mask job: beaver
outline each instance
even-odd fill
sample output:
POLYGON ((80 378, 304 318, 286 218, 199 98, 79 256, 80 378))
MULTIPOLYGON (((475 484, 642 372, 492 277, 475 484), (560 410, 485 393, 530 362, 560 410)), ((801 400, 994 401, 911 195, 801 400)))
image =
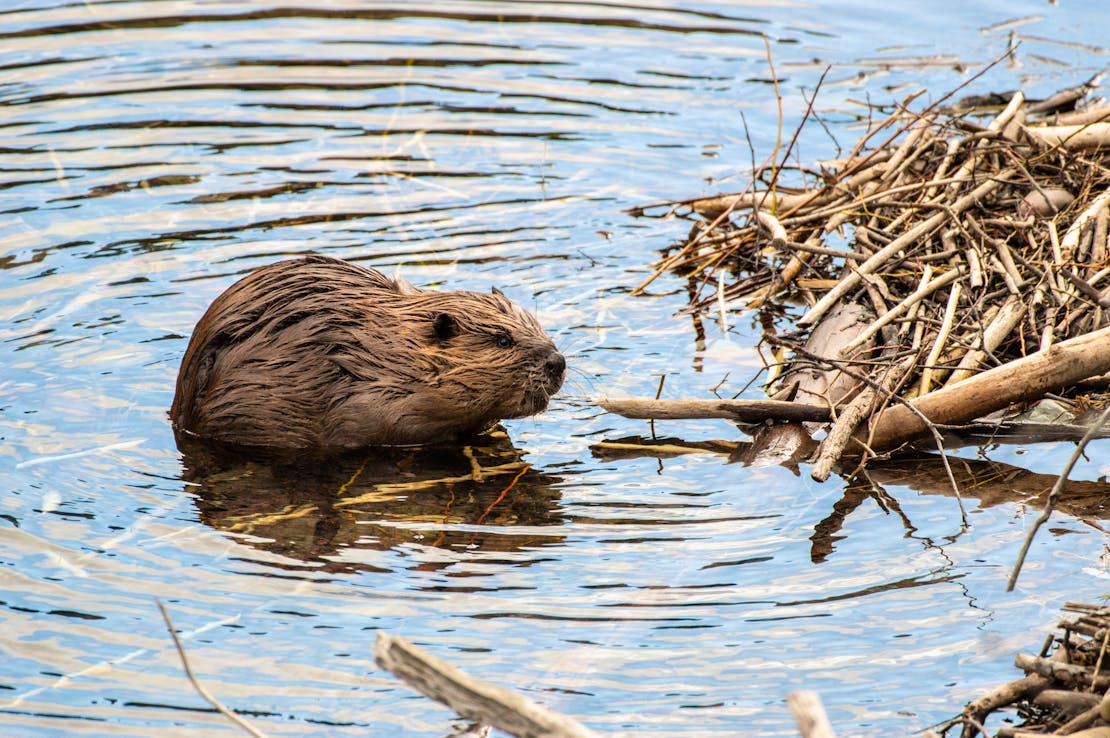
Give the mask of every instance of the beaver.
POLYGON ((180 367, 170 414, 176 433, 236 446, 330 454, 367 447, 450 442, 487 430, 502 419, 530 416, 543 410, 562 384, 566 361, 535 318, 494 288, 491 293, 424 290, 371 269, 331 257, 314 255, 270 264, 248 275, 219 295, 195 327, 180 367))

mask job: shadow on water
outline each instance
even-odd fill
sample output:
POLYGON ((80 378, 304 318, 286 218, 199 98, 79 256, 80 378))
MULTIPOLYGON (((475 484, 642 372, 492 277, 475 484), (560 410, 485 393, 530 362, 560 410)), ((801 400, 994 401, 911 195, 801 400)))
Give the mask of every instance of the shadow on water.
MULTIPOLYGON (((470 552, 506 552, 560 543, 564 535, 550 532, 565 523, 558 511, 558 477, 533 470, 504 433, 496 432, 478 437, 472 446, 381 448, 321 461, 270 457, 179 438, 184 468, 183 478, 194 497, 201 521, 249 546, 308 564, 314 571, 343 572, 377 569, 373 566, 352 562, 343 552, 358 548, 391 549, 413 543, 436 548, 470 552)), ((423 562, 420 569, 445 568, 451 562, 423 562)), ((270 561, 271 567, 300 568, 270 561)))
MULTIPOLYGON (((826 562, 846 535, 845 522, 864 502, 873 502, 891 518, 898 520, 911 538, 918 530, 899 502, 904 493, 890 493, 887 487, 902 487, 922 494, 954 497, 953 480, 962 497, 977 500, 980 508, 1009 505, 1040 510, 1046 507, 1049 492, 1057 482, 1057 475, 1041 473, 984 457, 947 456, 948 468, 938 454, 921 452, 884 460, 871 460, 863 473, 843 477, 845 488, 826 515, 812 526, 810 558, 815 565, 826 562)), ((759 430, 750 441, 705 440, 692 442, 674 438, 625 437, 596 444, 592 450, 597 458, 614 459, 642 457, 669 458, 688 453, 713 454, 729 463, 752 467, 779 465, 799 476, 802 464, 818 446, 799 423, 782 423, 759 430)), ((1055 512, 1076 519, 1103 533, 1108 532, 1099 522, 1110 518, 1110 481, 1103 477, 1093 481, 1065 479, 1053 506, 1055 512)), ((1007 441, 1020 442, 1028 440, 1021 432, 1008 436, 994 435, 991 442, 1007 441)), ((1066 426, 1071 438, 1082 436, 1084 428, 1066 426)))

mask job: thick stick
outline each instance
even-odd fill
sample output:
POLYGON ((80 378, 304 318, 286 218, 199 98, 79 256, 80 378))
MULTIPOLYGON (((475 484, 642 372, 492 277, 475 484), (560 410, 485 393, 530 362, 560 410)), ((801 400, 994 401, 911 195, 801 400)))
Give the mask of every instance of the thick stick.
POLYGON ((1110 146, 1110 124, 1101 122, 1084 125, 1056 126, 1030 126, 1024 128, 1025 133, 1042 144, 1048 146, 1059 146, 1069 149, 1078 149, 1110 146))
POLYGON ((489 725, 519 738, 599 738, 596 734, 572 719, 553 712, 511 691, 474 678, 402 638, 379 632, 375 645, 375 661, 382 668, 392 673, 413 689, 445 705, 467 719, 489 725))
MULTIPOLYGON (((1039 399, 1046 393, 1110 371, 1110 328, 1103 329, 1062 342, 1044 350, 976 375, 913 400, 911 404, 935 425, 958 425, 1007 407, 1014 403, 1039 399)), ((890 450, 929 432, 918 416, 904 406, 893 405, 879 415, 874 424, 870 447, 877 451, 890 450)))
POLYGON ((803 422, 824 422, 832 419, 828 406, 810 405, 786 401, 764 400, 655 400, 636 398, 599 398, 594 402, 606 410, 632 419, 696 419, 719 418, 752 424, 770 420, 781 420, 803 422))
POLYGON ((986 716, 995 710, 1025 699, 1032 699, 1043 690, 1052 685, 1051 680, 1038 674, 1032 674, 1001 686, 990 693, 968 704, 963 711, 965 723, 961 738, 974 738, 978 733, 978 727, 986 716))
POLYGON ((1094 201, 1077 216, 1060 241, 1061 252, 1066 258, 1070 258, 1076 251, 1083 226, 1090 220, 1098 216, 1100 212, 1105 212, 1110 203, 1110 190, 1102 192, 1094 201))
POLYGON ((884 404, 887 396, 899 386, 913 366, 916 356, 909 356, 889 367, 886 376, 882 377, 878 387, 867 386, 841 410, 835 423, 821 444, 811 475, 815 481, 822 482, 827 481, 833 467, 839 460, 848 446, 860 423, 864 422, 874 407, 876 398, 884 404))

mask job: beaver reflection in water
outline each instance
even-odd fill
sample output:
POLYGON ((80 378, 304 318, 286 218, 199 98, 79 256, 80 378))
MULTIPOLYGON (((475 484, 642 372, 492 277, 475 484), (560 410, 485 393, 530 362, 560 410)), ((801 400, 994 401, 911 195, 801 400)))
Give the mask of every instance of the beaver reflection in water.
POLYGON ((298 450, 327 454, 377 445, 425 444, 449 441, 486 430, 502 419, 528 416, 542 411, 562 384, 566 362, 535 318, 499 293, 422 290, 374 271, 331 257, 311 256, 267 265, 234 284, 213 302, 194 330, 179 372, 170 416, 178 433, 240 446, 298 450))

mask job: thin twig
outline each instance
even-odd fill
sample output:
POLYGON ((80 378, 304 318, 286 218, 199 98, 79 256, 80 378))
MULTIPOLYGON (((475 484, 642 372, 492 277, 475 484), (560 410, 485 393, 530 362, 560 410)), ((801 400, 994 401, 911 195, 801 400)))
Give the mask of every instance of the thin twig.
POLYGON ((1024 562, 1027 553, 1034 537, 1038 530, 1050 517, 1061 492, 1074 466, 1082 456, 1087 445, 1092 439, 1097 437, 1110 416, 1110 403, 1108 403, 1096 421, 1079 442, 1049 493, 1042 511, 1027 534, 1007 583, 1006 592, 1012 591, 1024 562))
POLYGON ((196 692, 217 711, 221 713, 237 726, 256 738, 266 738, 266 734, 262 733, 233 711, 225 706, 204 687, 195 677, 186 654, 167 609, 160 600, 155 600, 172 639, 187 677, 196 692))

